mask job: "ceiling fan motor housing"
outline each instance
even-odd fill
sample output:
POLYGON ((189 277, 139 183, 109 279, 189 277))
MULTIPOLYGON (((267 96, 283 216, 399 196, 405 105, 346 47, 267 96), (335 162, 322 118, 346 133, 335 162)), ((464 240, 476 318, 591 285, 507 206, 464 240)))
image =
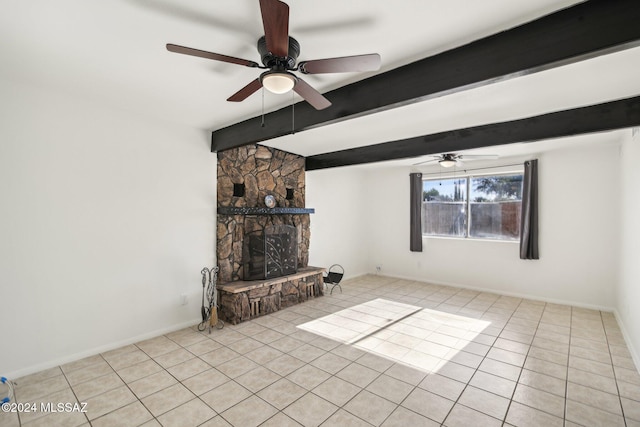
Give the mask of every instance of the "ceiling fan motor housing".
POLYGON ((284 67, 285 70, 294 68, 298 57, 300 53, 300 45, 293 37, 289 37, 289 43, 288 56, 285 58, 280 58, 274 55, 267 49, 265 36, 262 36, 257 43, 257 48, 264 66, 269 68, 278 67, 284 67))

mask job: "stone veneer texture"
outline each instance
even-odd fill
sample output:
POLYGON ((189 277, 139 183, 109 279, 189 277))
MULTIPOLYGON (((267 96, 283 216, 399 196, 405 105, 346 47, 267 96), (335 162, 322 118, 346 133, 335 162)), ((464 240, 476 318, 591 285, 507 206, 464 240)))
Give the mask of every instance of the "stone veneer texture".
POLYGON ((288 276, 286 280, 269 286, 263 286, 240 292, 228 292, 224 290, 219 290, 219 314, 222 319, 232 324, 236 324, 263 315, 275 312, 287 307, 306 301, 311 298, 318 297, 324 295, 324 284, 321 270, 296 277, 288 276))
MULTIPOLYGON (((251 145, 218 152, 217 181, 217 206, 254 207, 265 207, 264 198, 268 195, 274 195, 278 207, 305 208, 305 162, 304 157, 261 145, 251 145), (234 183, 236 194, 244 192, 244 195, 234 195, 234 183)), ((261 215, 251 216, 217 214, 217 254, 219 270, 218 279, 220 283, 243 280, 242 252, 244 235, 250 232, 259 231, 270 225, 294 225, 298 232, 298 268, 307 267, 310 232, 310 219, 308 214, 261 215)))

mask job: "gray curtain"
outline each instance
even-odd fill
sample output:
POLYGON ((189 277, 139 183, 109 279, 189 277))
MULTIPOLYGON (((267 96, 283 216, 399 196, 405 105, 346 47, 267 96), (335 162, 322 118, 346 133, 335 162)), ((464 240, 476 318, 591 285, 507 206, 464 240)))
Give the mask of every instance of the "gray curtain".
POLYGON ((524 172, 521 219, 520 240, 520 259, 539 259, 538 241, 538 170, 537 159, 524 162, 524 172))
POLYGON ((423 189, 422 178, 422 173, 411 173, 410 176, 410 250, 414 252, 422 252, 422 235, 421 220, 422 198, 423 189))

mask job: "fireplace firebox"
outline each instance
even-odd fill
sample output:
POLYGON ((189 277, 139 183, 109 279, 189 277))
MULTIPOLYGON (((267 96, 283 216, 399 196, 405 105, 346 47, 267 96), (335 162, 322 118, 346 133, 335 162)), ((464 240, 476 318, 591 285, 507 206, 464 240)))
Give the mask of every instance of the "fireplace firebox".
POLYGON ((256 231, 245 235, 243 242, 244 280, 261 280, 279 277, 296 273, 298 269, 298 256, 297 227, 288 225, 273 225, 264 228, 264 231, 256 231))

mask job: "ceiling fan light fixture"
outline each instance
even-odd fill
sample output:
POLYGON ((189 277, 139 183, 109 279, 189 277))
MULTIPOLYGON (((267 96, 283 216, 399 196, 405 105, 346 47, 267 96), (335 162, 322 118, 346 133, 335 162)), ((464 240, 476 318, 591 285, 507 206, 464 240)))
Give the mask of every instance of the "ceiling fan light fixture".
POLYGON ((448 168, 453 166, 457 164, 456 160, 450 159, 443 159, 439 161, 439 164, 443 167, 448 168))
POLYGON ((293 89, 296 83, 296 79, 294 75, 288 72, 268 72, 263 75, 261 79, 263 85, 266 89, 275 94, 283 94, 288 92, 293 89))
POLYGON ((228 98, 228 102, 241 102, 262 88, 276 94, 284 94, 293 90, 316 110, 322 110, 331 106, 331 102, 313 87, 291 72, 298 71, 304 74, 316 74, 373 71, 379 70, 381 61, 379 54, 356 55, 303 61, 296 66, 297 59, 300 53, 300 45, 293 37, 289 36, 289 6, 282 0, 259 0, 264 33, 258 40, 257 47, 263 66, 254 61, 168 43, 166 47, 168 51, 193 56, 254 68, 258 68, 267 70, 228 98))

